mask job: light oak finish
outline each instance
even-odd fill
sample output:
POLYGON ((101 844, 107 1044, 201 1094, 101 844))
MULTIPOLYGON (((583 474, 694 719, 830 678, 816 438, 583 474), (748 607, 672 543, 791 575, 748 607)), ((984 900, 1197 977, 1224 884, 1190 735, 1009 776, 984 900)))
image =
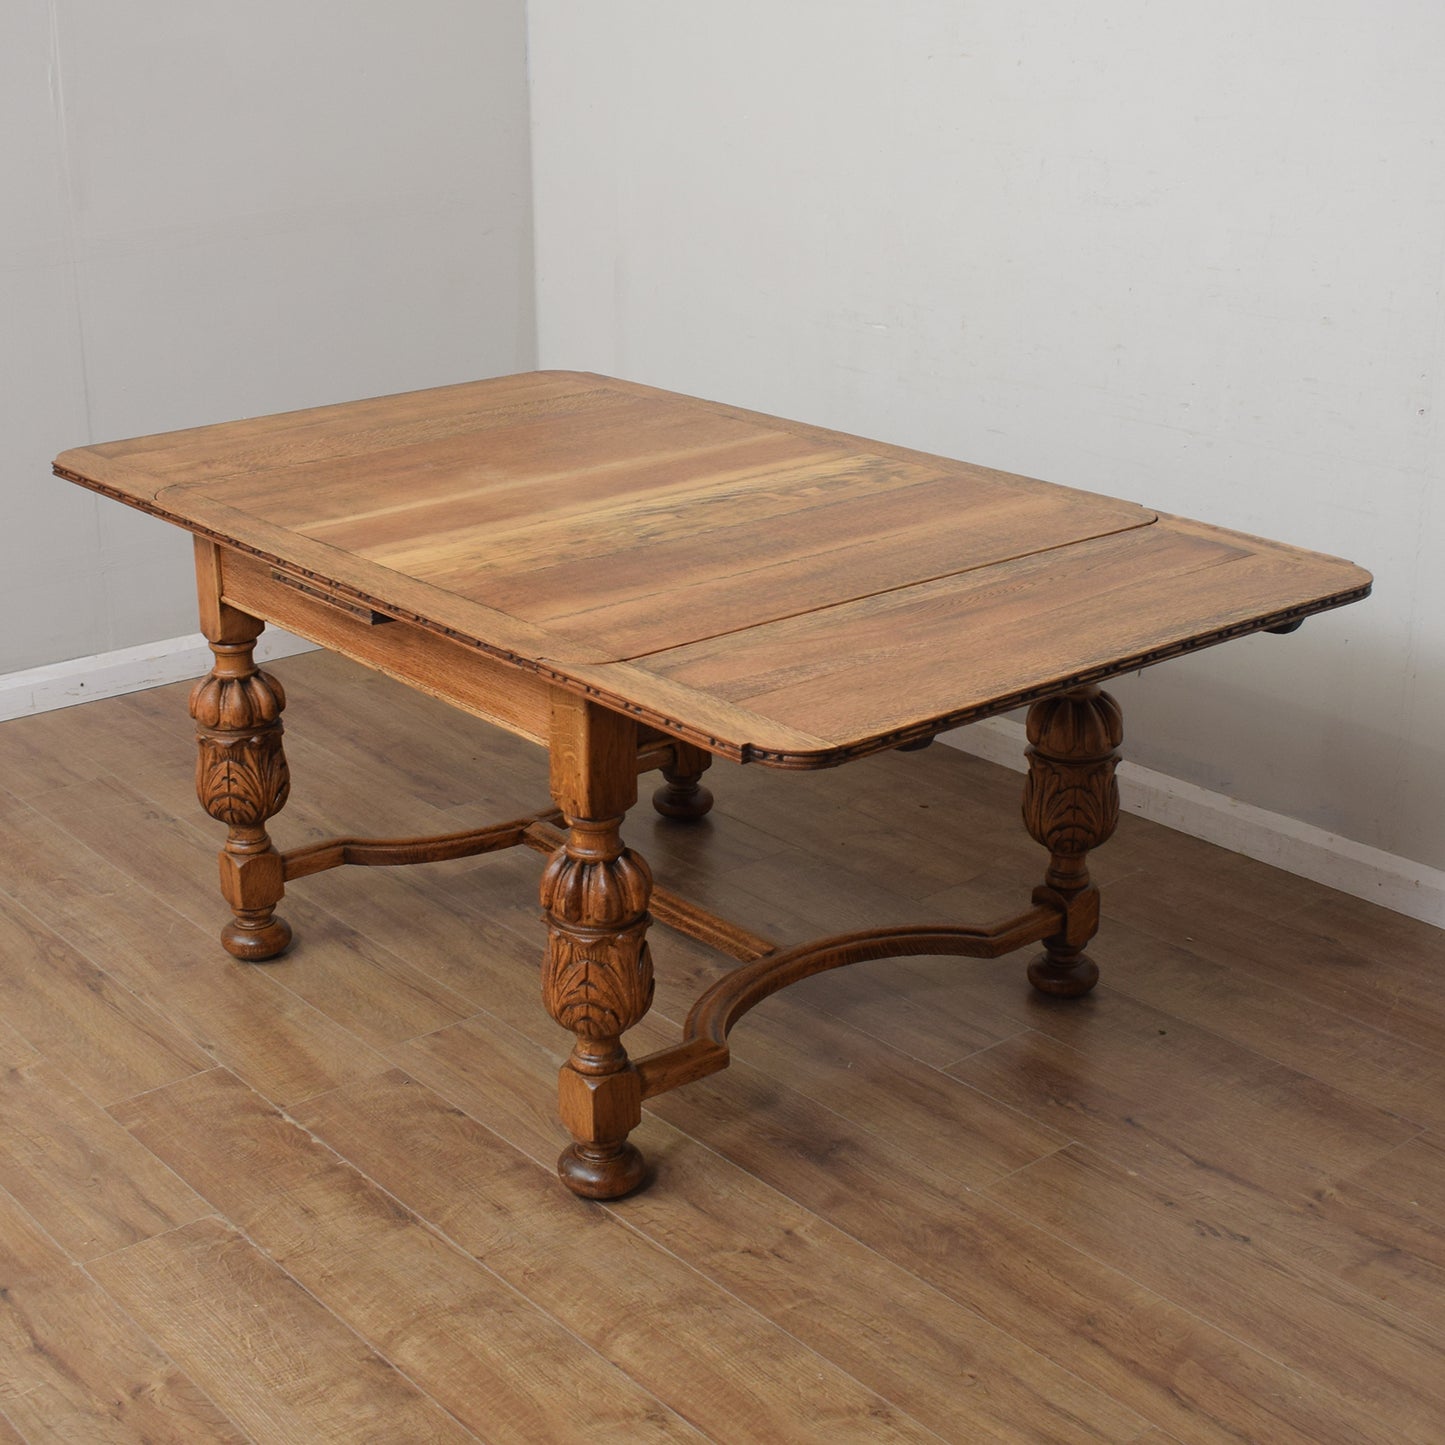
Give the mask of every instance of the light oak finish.
POLYGON ((377 627, 318 594, 290 593, 288 578, 245 553, 226 552, 204 539, 196 538, 197 552, 213 555, 221 571, 216 584, 229 603, 359 661, 428 694, 539 743, 546 743, 549 730, 549 687, 538 674, 508 666, 432 632, 409 626, 377 627))
POLYGON ((1280 627, 1367 594, 1369 574, 1336 559, 1158 514, 1137 505, 605 377, 545 371, 72 450, 57 459, 57 474, 182 526, 221 548, 202 583, 247 612, 286 624, 426 688, 447 670, 423 648, 413 664, 407 634, 426 631, 567 690, 596 698, 708 753, 788 767, 823 767, 1252 631, 1280 627))
MULTIPOLYGON (((258 964, 281 956, 293 934, 277 910, 288 885, 337 867, 455 862, 523 844, 543 852, 544 1005, 575 1039, 559 1078, 559 1110, 574 1139, 558 1169, 574 1194, 611 1200, 642 1186, 648 1167, 628 1136, 641 1122, 643 1101, 727 1067, 733 1025, 776 991, 863 960, 952 954, 990 959, 1042 941, 1028 978, 1041 994, 1077 998, 1100 976, 1086 949, 1099 924, 1099 894, 1086 860, 1116 829, 1120 711, 1100 680, 1255 631, 1292 632, 1306 616, 1365 597, 1371 578, 1353 564, 1083 492, 603 377, 550 371, 76 449, 56 460, 56 473, 193 533, 200 618, 216 664, 192 692, 201 805, 229 830, 220 855, 221 890, 233 913, 221 941, 233 957, 258 964), (1050 859, 1030 909, 983 927, 952 922, 866 928, 783 946, 687 897, 655 890, 649 864, 621 838, 640 772, 662 771, 653 809, 675 823, 697 824, 715 803, 702 779, 714 756, 803 772, 929 743, 940 729, 1028 703, 1030 749, 1023 821, 1050 859), (253 661, 264 622, 279 622, 416 689, 548 747, 553 807, 504 823, 409 837, 337 836, 280 852, 266 828, 290 797, 281 685, 253 661), (656 916, 744 963, 700 993, 678 1040, 634 1062, 621 1038, 644 1021, 656 987, 647 929, 656 916)), ((329 997, 367 1042, 384 1046, 428 1014, 443 1025, 451 1003, 415 986, 402 1017, 379 1017, 371 992, 330 975, 299 988, 315 1003, 329 997)))
MULTIPOLYGON (((7 1175, 0 1182, 0 1439, 306 1442, 361 1439, 944 1440, 1018 1445, 1144 1442, 1435 1443, 1445 1354, 1444 1025, 1437 1009, 1397 1007, 1445 965, 1445 935, 1126 815, 1094 871, 1112 900, 1095 941, 1106 977, 1084 998, 1046 998, 1011 970, 961 956, 862 961, 769 996, 730 1034, 731 1069, 647 1100, 636 1134, 661 1187, 598 1207, 556 1188, 553 1161, 565 1144, 548 1091, 576 1039, 537 1007, 535 872, 566 836, 542 821, 519 847, 410 868, 311 873, 284 901, 299 939, 286 959, 260 969, 215 956, 205 820, 157 740, 185 747, 184 688, 171 687, 0 725, 0 975, 7 1175)), ((945 747, 787 778, 730 768, 709 822, 685 825, 636 809, 628 833, 656 869, 650 937, 658 965, 652 1009, 620 1042, 636 1058, 674 1046, 696 997, 727 977, 733 961, 665 924, 655 899, 675 889, 793 949, 838 928, 866 931, 907 915, 1007 917, 1033 843, 1018 827, 1018 778, 945 747)), ((329 745, 288 732, 298 797, 268 825, 283 857, 375 815, 389 832, 469 835, 547 791, 542 752, 341 658, 319 652, 274 664, 295 718, 325 718, 329 745), (485 769, 445 769, 447 756, 485 759, 485 769)))

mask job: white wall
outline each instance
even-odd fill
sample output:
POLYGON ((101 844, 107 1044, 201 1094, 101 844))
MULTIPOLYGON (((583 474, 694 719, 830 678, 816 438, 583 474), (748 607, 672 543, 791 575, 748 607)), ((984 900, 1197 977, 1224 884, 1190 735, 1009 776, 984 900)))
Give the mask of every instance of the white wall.
POLYGON ((1433 867, 1445 867, 1445 543, 1441 288, 1445 278, 1445 9, 1435 0, 1227 0, 1207 6, 939 0, 612 0, 530 0, 539 353, 542 365, 588 368, 770 410, 1109 493, 1356 559, 1378 574, 1376 597, 1282 638, 1252 638, 1121 681, 1130 756, 1149 766, 1433 867))
POLYGON ((0 673, 194 631, 190 548, 185 535, 50 477, 48 464, 58 450, 78 444, 524 369, 534 360, 524 0, 415 0, 405 5, 379 0, 250 0, 242 5, 211 0, 5 0, 0 9, 0 609, 0 673))

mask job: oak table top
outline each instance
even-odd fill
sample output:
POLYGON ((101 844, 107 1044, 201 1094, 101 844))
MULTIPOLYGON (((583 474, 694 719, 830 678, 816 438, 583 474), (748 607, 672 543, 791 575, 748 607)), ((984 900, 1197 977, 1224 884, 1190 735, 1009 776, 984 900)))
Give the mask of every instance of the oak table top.
POLYGON ((724 757, 785 767, 827 766, 1253 631, 1278 627, 1367 595, 1370 575, 1348 562, 1149 510, 1134 504, 592 374, 537 372, 80 448, 59 457, 56 473, 272 566, 320 597, 426 630, 618 709, 724 757))
POLYGON ((58 458, 57 473, 194 533, 200 618, 215 664, 192 692, 201 805, 228 830, 219 858, 221 891, 233 913, 220 938, 233 957, 256 964, 280 955, 293 935, 276 909, 289 886, 330 867, 417 864, 524 846, 548 855, 539 891, 547 935, 541 975, 544 1006, 574 1040, 559 1074, 559 1115, 574 1139, 558 1163, 563 1182, 584 1198, 616 1198, 647 1182, 647 1166, 630 1138, 646 1100, 728 1066, 730 1030, 762 999, 809 976, 866 959, 939 953, 986 960, 1041 943, 1026 975, 1036 990, 1063 998, 1088 993, 1100 972, 1086 950, 1098 927, 1100 898, 1086 859, 1116 828, 1121 709, 1097 684, 1117 674, 1257 630, 1289 631, 1309 614, 1366 596, 1370 575, 1348 562, 1166 515, 1129 503, 594 375, 545 371, 76 449, 58 458), (981 927, 952 921, 864 929, 786 948, 659 886, 621 833, 643 772, 662 772, 653 807, 676 826, 697 822, 713 804, 702 778, 716 756, 784 768, 820 768, 884 749, 925 744, 940 729, 1030 703, 1023 823, 1050 859, 1025 911, 981 927), (275 622, 549 748, 552 806, 518 819, 428 839, 333 838, 281 852, 265 826, 289 798, 281 682, 255 663, 255 642, 275 622), (634 1060, 623 1040, 648 1012, 654 987, 648 928, 657 921, 737 959, 694 1003, 677 1044, 634 1060))

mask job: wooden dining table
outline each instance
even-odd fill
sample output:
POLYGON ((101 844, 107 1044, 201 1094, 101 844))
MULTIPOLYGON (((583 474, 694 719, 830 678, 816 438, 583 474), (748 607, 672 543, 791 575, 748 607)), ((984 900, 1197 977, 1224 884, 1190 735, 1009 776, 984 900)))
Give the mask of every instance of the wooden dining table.
POLYGON ((292 932, 275 910, 288 886, 330 867, 414 864, 524 846, 543 853, 544 1005, 574 1040, 560 1075, 560 1116, 573 1137, 558 1170, 577 1195, 614 1199, 647 1181, 647 1164, 629 1139, 646 1099, 727 1067, 729 1031, 761 999, 812 974, 866 959, 931 953, 989 959, 1039 944, 1026 977, 1045 994, 1081 996, 1099 977, 1087 950, 1100 916, 1086 856, 1115 830, 1121 713, 1101 682, 1250 632, 1292 632, 1308 615, 1365 598, 1372 578, 1351 562, 1154 511, 1136 504, 598 375, 548 370, 76 448, 56 459, 56 474, 193 533, 200 615, 215 666, 192 690, 200 803, 228 832, 220 857, 221 891, 232 912, 220 940, 234 958, 260 964, 285 950, 292 932), (943 730, 1028 706, 1023 823, 1048 855, 1041 882, 1015 916, 979 925, 929 919, 781 946, 660 886, 621 834, 642 773, 660 771, 653 807, 685 828, 713 804, 704 776, 714 760, 785 770, 828 768, 885 750, 923 747, 943 730), (339 838, 278 851, 266 828, 288 799, 280 681, 256 665, 253 648, 266 623, 279 625, 549 749, 551 803, 526 816, 436 838, 339 838), (622 1040, 649 1010, 654 985, 648 926, 655 921, 719 949, 738 963, 700 996, 674 1045, 634 1060, 622 1040))

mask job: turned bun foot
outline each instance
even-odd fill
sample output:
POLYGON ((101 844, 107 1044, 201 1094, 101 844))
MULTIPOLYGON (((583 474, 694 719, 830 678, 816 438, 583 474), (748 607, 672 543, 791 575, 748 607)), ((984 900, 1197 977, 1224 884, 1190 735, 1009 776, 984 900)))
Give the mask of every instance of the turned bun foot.
POLYGON ((713 806, 714 798, 710 789, 696 780, 669 781, 656 788, 652 796, 654 810, 664 817, 681 820, 697 820, 705 816, 713 806))
POLYGON ((648 1170, 644 1158, 634 1145, 625 1142, 619 1145, 595 1146, 575 1144, 564 1150, 558 1161, 558 1173, 562 1180, 573 1193, 585 1198, 601 1200, 611 1200, 630 1194, 647 1182, 648 1170))
POLYGON ((1099 978, 1099 968, 1087 955, 1081 955, 1069 964, 1057 962, 1046 955, 1042 955, 1028 965, 1027 974, 1030 983, 1041 992, 1052 996, 1073 997, 1084 995, 1095 986, 1099 978))
POLYGON ((292 930, 283 918, 272 915, 255 923, 237 918, 226 924, 221 933, 222 946, 234 957, 245 962, 257 963, 275 958, 285 951, 292 939, 292 930))

